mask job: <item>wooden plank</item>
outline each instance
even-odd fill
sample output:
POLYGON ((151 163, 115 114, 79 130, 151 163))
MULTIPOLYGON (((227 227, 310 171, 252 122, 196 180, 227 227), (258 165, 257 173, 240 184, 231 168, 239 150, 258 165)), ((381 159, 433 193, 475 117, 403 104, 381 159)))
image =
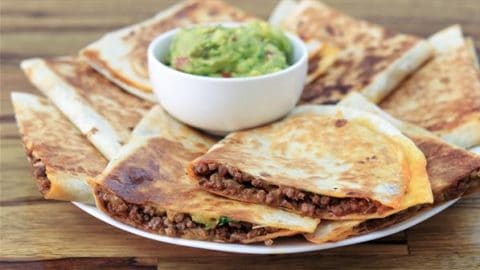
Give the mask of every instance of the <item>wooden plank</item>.
POLYGON ((104 33, 101 31, 95 32, 90 30, 89 32, 75 33, 66 32, 53 35, 47 35, 42 32, 32 32, 6 33, 2 34, 0 56, 2 60, 2 65, 18 67, 22 59, 33 57, 49 57, 69 55, 76 55, 78 51, 89 43, 99 38, 104 33))
MULTIPOLYGON (((480 197, 463 199, 450 209, 429 220, 402 233, 370 243, 313 253, 292 255, 262 256, 234 255, 175 246, 148 240, 120 231, 84 213, 69 203, 45 201, 40 196, 31 177, 15 125, 10 100, 10 90, 17 90, 39 93, 27 81, 18 67, 20 60, 30 57, 75 54, 81 48, 106 32, 147 18, 177 0, 159 1, 143 0, 129 1, 19 0, 1 0, 0 5, 0 23, 2 36, 0 40, 0 148, 0 235, 1 243, 0 256, 3 261, 0 268, 17 269, 69 268, 74 269, 96 268, 111 269, 151 269, 156 263, 156 257, 160 257, 158 269, 202 269, 247 267, 251 269, 269 269, 284 265, 291 265, 296 269, 316 268, 355 269, 385 268, 392 269, 470 269, 479 268, 480 238, 479 226, 480 218, 480 197), (34 260, 26 264, 17 263, 18 260, 34 260), (64 258, 60 260, 46 260, 53 258, 64 258)), ((397 31, 425 36, 453 23, 460 23, 468 36, 472 35, 476 42, 480 44, 480 7, 477 0, 447 1, 441 0, 422 1, 412 0, 324 0, 329 4, 352 15, 378 23, 397 31)), ((264 19, 278 0, 246 1, 228 0, 232 3, 264 19)))
MULTIPOLYGON (((13 139, 3 139, 4 134, 2 132, 0 146, 2 150, 2 154, 0 158, 0 173, 1 177, 0 186, 1 191, 0 194, 0 204, 5 203, 23 201, 29 202, 42 199, 41 195, 38 191, 30 172, 30 166, 24 153, 22 145, 19 138, 13 139)), ((14 126, 13 122, 10 126, 14 126)), ((3 123, 1 127, 5 126, 3 123)))
MULTIPOLYGON (((0 89, 3 91, 0 91, 0 124, 4 123, 7 119, 8 122, 13 122, 13 109, 10 98, 11 91, 17 91, 28 92, 33 93, 38 95, 42 95, 38 90, 34 88, 26 78, 22 71, 19 67, 18 60, 16 63, 12 65, 8 66, 2 64, 2 67, 0 71, 0 89)), ((3 134, 8 127, 0 126, 0 133, 3 134)))
POLYGON ((446 256, 437 255, 433 256, 407 255, 399 256, 385 256, 377 255, 357 256, 327 255, 319 253, 313 253, 309 254, 299 254, 288 256, 247 256, 214 258, 210 257, 199 257, 193 256, 188 259, 183 261, 173 257, 159 259, 158 269, 172 269, 179 270, 194 269, 198 270, 211 269, 238 269, 244 267, 249 270, 282 269, 281 267, 296 269, 334 269, 332 270, 345 269, 367 270, 374 269, 387 269, 391 270, 400 269, 422 270, 427 269, 479 269, 480 265, 480 257, 472 254, 467 255, 453 254, 446 256))
POLYGON ((20 262, 0 262, 0 269, 27 269, 31 270, 42 269, 68 269, 72 270, 87 269, 97 269, 134 270, 140 270, 157 269, 157 258, 151 258, 148 257, 144 258, 71 258, 51 260, 20 262))
POLYGON ((463 254, 480 254, 480 228, 479 224, 480 218, 480 205, 477 197, 475 204, 470 205, 466 204, 461 204, 442 213, 408 230, 407 235, 409 250, 412 254, 449 254, 461 252, 463 254))
MULTIPOLYGON (((0 257, 11 260, 44 259, 75 257, 152 257, 169 258, 173 256, 187 258, 192 256, 207 257, 215 257, 232 256, 231 254, 170 245, 142 238, 122 231, 104 223, 89 215, 69 203, 42 201, 32 204, 18 203, 0 207, 0 218, 2 222, 0 226, 0 231, 2 242, 2 248, 0 252, 0 257)), ((370 243, 320 252, 324 254, 378 254, 401 255, 407 254, 407 247, 404 241, 398 243, 394 241, 390 242, 386 241, 382 243, 370 243)))
MULTIPOLYGON (((117 2, 107 1, 68 1, 52 0, 40 1, 28 0, 21 6, 12 0, 4 0, 2 4, 3 22, 3 31, 7 32, 28 31, 82 31, 98 29, 106 30, 115 28, 119 26, 136 22, 150 16, 177 1, 158 1, 153 4, 150 0, 134 1, 121 1, 117 2)), ((388 1, 376 0, 363 1, 345 0, 326 0, 325 2, 351 15, 384 25, 398 31, 425 36, 451 24, 461 23, 467 34, 473 36, 478 43, 480 36, 478 27, 480 20, 478 3, 476 0, 450 1, 437 0, 429 1, 401 0, 388 1)), ((262 0, 261 5, 254 1, 228 1, 260 17, 266 18, 277 1, 273 0, 262 0)))
MULTIPOLYGON (((435 256, 429 257, 417 255, 388 257, 384 256, 353 256, 347 257, 340 255, 328 255, 316 253, 285 256, 253 256, 237 255, 216 257, 202 256, 193 256, 188 259, 175 257, 163 258, 158 259, 158 269, 167 270, 172 269, 176 270, 191 269, 201 270, 206 269, 237 269, 241 266, 250 269, 277 269, 276 265, 288 265, 300 269, 407 269, 473 269, 478 268, 480 262, 478 256, 453 254, 449 256, 435 256)), ((154 269, 157 265, 157 259, 148 257, 144 258, 125 258, 72 258, 52 260, 21 262, 0 262, 1 269, 105 269, 154 269)))

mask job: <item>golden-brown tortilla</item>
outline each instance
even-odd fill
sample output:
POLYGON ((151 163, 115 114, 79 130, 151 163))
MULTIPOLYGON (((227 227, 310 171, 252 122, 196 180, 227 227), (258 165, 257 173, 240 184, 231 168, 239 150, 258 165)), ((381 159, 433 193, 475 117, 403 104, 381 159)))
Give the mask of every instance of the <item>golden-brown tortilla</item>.
MULTIPOLYGON (((358 94, 352 93, 339 103, 339 105, 365 110, 376 114, 391 122, 406 135, 413 140, 426 156, 427 160, 427 170, 434 197, 434 203, 437 204, 460 197, 466 193, 472 194, 479 191, 478 187, 480 183, 480 156, 450 144, 442 140, 431 133, 423 129, 407 123, 396 120, 358 94)), ((357 235, 380 229, 404 220, 419 213, 419 210, 425 208, 413 207, 406 210, 382 219, 361 220, 349 221, 325 221, 321 223, 313 234, 306 234, 305 236, 309 241, 317 243, 332 242, 343 240, 351 236, 357 235)))
MULTIPOLYGON (((323 209, 313 215, 325 219, 360 219, 382 217, 418 204, 429 203, 433 201, 430 187, 426 173, 426 162, 423 155, 412 142, 386 121, 370 113, 339 107, 325 106, 301 106, 295 109, 289 117, 276 123, 257 128, 232 133, 215 145, 204 155, 193 161, 188 172, 199 181, 203 179, 194 168, 198 165, 212 163, 224 165, 271 185, 293 188, 304 192, 337 198, 359 198, 380 203, 384 208, 379 207, 374 213, 362 213, 354 212, 340 216, 323 209)), ((233 199, 254 202, 239 193, 227 193, 228 189, 218 190, 206 188, 211 191, 233 199)), ((292 211, 299 210, 289 208, 292 211)))
POLYGON ((427 171, 436 203, 460 197, 468 186, 465 186, 465 181, 470 180, 470 185, 480 181, 479 173, 480 169, 480 156, 471 152, 449 143, 441 139, 434 134, 422 128, 409 123, 397 120, 358 94, 352 93, 339 103, 339 105, 369 111, 387 120, 401 130, 406 136, 410 138, 423 153, 427 160, 427 171))
POLYGON ((154 17, 145 21, 107 34, 97 41, 89 45, 79 53, 92 67, 123 88, 133 94, 150 100, 154 100, 150 83, 148 79, 147 64, 147 48, 151 41, 160 34, 177 27, 200 23, 211 23, 239 21, 244 21, 253 17, 238 9, 218 0, 188 0, 179 3, 159 13, 154 17))
POLYGON ((12 92, 12 100, 16 118, 27 156, 31 164, 34 177, 43 196, 48 199, 93 203, 93 198, 91 190, 87 183, 87 178, 96 176, 106 167, 107 161, 69 121, 46 99, 26 93, 12 92))
POLYGON ((336 103, 347 94, 352 91, 358 91, 376 103, 384 97, 404 78, 429 58, 431 51, 429 44, 417 37, 396 33, 383 27, 350 17, 318 1, 306 0, 301 1, 283 0, 272 14, 271 20, 285 29, 296 33, 307 43, 315 42, 331 44, 341 50, 336 59, 324 74, 306 86, 302 95, 301 103, 336 103), (282 9, 282 5, 288 7, 282 9))
POLYGON ((44 59, 36 58, 23 61, 21 66, 30 81, 51 100, 84 135, 108 158, 113 157, 119 150, 123 144, 127 142, 131 132, 143 115, 148 111, 152 104, 125 92, 91 68, 84 62, 72 57, 59 57, 61 58, 44 59))
POLYGON ((357 220, 334 221, 332 220, 323 221, 317 228, 314 233, 304 234, 304 236, 308 241, 319 244, 329 242, 335 242, 343 240, 353 236, 364 234, 381 229, 382 229, 405 220, 419 213, 421 206, 415 206, 381 219, 357 220))
POLYGON ((480 144, 480 78, 478 74, 476 59, 471 43, 464 41, 459 26, 453 26, 436 34, 430 39, 437 52, 435 57, 401 84, 394 92, 381 102, 380 106, 386 111, 399 119, 410 122, 427 129, 449 142, 465 148, 480 144))
MULTIPOLYGON (((312 232, 320 220, 300 216, 295 214, 259 205, 249 204, 221 198, 201 190, 192 179, 186 175, 185 168, 189 161, 204 153, 215 141, 211 138, 177 122, 166 114, 160 107, 156 106, 145 117, 134 131, 131 140, 109 164, 104 172, 91 183, 95 191, 97 206, 108 214, 120 221, 154 233, 165 234, 164 231, 152 230, 151 225, 143 225, 128 213, 147 207, 153 207, 158 211, 166 211, 172 215, 179 213, 188 214, 196 221, 215 220, 222 216, 228 217, 234 220, 246 222, 260 226, 275 228, 275 232, 245 240, 238 240, 244 243, 263 241, 276 237, 294 234, 307 231, 312 232), (126 204, 125 213, 111 210, 114 202, 126 204)), ((220 241, 209 233, 204 233, 204 229, 196 230, 183 228, 178 230, 179 237, 207 240, 220 241)))

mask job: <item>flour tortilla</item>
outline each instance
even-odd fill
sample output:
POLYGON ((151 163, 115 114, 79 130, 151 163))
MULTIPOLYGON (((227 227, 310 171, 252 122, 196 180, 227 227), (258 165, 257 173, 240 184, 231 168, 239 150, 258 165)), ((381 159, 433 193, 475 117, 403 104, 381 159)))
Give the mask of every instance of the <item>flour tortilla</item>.
POLYGON ((405 220, 419 213, 421 206, 415 206, 381 219, 357 220, 333 221, 330 220, 324 221, 319 225, 314 233, 308 234, 304 234, 304 236, 308 241, 319 244, 329 242, 337 242, 348 238, 354 236, 367 233, 391 226, 392 225, 405 220))
POLYGON ((307 43, 315 42, 331 44, 341 50, 336 59, 323 75, 307 85, 303 93, 301 103, 327 104, 336 103, 352 90, 363 94, 372 101, 377 103, 390 93, 405 77, 416 69, 431 56, 431 48, 428 42, 413 36, 395 33, 380 26, 350 17, 333 9, 318 1, 306 0, 300 1, 282 0, 270 17, 271 22, 297 34, 307 43))
POLYGON ((32 170, 40 191, 45 198, 66 201, 75 201, 93 204, 93 198, 91 190, 87 183, 87 178, 96 176, 106 167, 107 161, 62 114, 46 99, 26 93, 13 92, 11 96, 17 122, 27 156, 32 166, 32 170))
POLYGON ((72 57, 59 57, 61 58, 43 59, 39 58, 29 59, 22 62, 21 66, 30 81, 52 101, 67 117, 97 148, 104 156, 110 159, 117 153, 123 144, 127 142, 131 132, 143 115, 148 111, 152 104, 125 92, 92 69, 84 62, 72 57))
POLYGON ((459 26, 452 26, 432 36, 430 40, 436 52, 435 57, 405 81, 390 95, 380 104, 381 108, 395 117, 402 120, 407 121, 427 129, 449 142, 458 146, 465 148, 480 144, 480 77, 478 73, 476 58, 472 43, 464 40, 459 26))
MULTIPOLYGON (((112 200, 120 201, 143 208, 147 207, 155 207, 155 209, 172 213, 183 213, 192 216, 195 222, 202 223, 206 220, 217 220, 220 216, 225 216, 235 220, 278 229, 278 231, 239 241, 245 243, 264 241, 275 237, 296 234, 300 232, 312 232, 319 223, 318 219, 304 217, 291 213, 259 205, 250 204, 224 199, 203 191, 185 173, 185 167, 189 161, 205 152, 215 141, 210 137, 177 122, 165 113, 160 107, 156 106, 147 114, 134 131, 130 141, 108 165, 101 175, 91 180, 91 184, 95 191, 97 207, 121 222, 160 234, 165 232, 154 231, 139 224, 127 214, 123 215, 109 211, 112 200)), ((183 228, 179 229, 181 237, 205 240, 221 241, 221 239, 183 228)))
POLYGON ((450 189, 458 186, 463 179, 464 182, 466 178, 472 177, 470 185, 480 181, 480 177, 476 172, 480 170, 480 156, 445 141, 425 129, 403 121, 396 119, 373 104, 369 103, 366 99, 359 95, 355 94, 351 94, 339 103, 339 105, 368 111, 376 114, 393 124, 415 143, 427 158, 427 170, 432 189, 435 199, 435 203, 439 203, 459 197, 463 194, 461 191, 456 192, 450 189))
POLYGON ((179 3, 159 13, 154 17, 143 22, 106 34, 99 40, 89 45, 79 53, 91 66, 121 87, 130 93, 149 100, 155 100, 152 93, 152 88, 148 78, 147 65, 147 50, 148 46, 153 39, 162 33, 177 27, 181 27, 198 23, 210 23, 240 21, 244 21, 253 17, 238 9, 218 0, 187 0, 179 3))
MULTIPOLYGON (((259 197, 244 196, 245 192, 232 193, 227 189, 216 189, 202 183, 207 182, 197 168, 210 163, 222 165, 248 175, 269 185, 292 188, 307 193, 336 198, 361 198, 381 204, 385 208, 379 207, 373 212, 367 213, 354 211, 341 215, 325 209, 319 209, 312 214, 298 208, 304 203, 300 198, 297 208, 282 204, 270 204, 276 207, 285 208, 293 211, 326 219, 359 219, 383 217, 418 204, 431 203, 433 199, 425 168, 426 164, 425 158, 412 142, 386 121, 372 114, 347 108, 322 105, 324 106, 301 106, 295 109, 289 117, 277 123, 253 129, 231 133, 224 139, 215 145, 204 155, 193 161, 189 168, 189 173, 199 181, 202 187, 211 192, 234 199, 243 201, 268 204, 266 200, 259 201, 254 199, 259 197)), ((233 180, 229 178, 230 171, 226 178, 225 183, 233 180)), ((247 188, 259 191, 258 187, 247 188)))
MULTIPOLYGON (((392 117, 373 104, 369 102, 359 94, 352 93, 339 103, 340 106, 345 106, 369 111, 378 115, 387 120, 398 128, 406 135, 413 140, 426 156, 427 160, 427 171, 431 185, 434 198, 434 205, 462 196, 474 194, 479 192, 480 176, 480 156, 445 142, 425 129, 400 121, 392 117), (470 180, 467 186, 467 190, 459 190, 458 187, 462 182, 470 180)), ((362 220, 348 221, 326 221, 321 223, 314 234, 306 234, 305 236, 309 241, 317 243, 340 241, 351 236, 365 233, 383 228, 407 219, 412 216, 417 215, 422 208, 414 207, 383 219, 362 220)))

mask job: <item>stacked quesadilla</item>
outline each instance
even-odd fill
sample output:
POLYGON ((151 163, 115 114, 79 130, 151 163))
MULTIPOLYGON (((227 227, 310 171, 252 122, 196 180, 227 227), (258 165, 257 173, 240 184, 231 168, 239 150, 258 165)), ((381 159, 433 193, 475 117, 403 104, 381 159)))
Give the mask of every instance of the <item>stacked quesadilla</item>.
POLYGON ((239 202, 221 198, 201 190, 186 174, 184 170, 188 162, 205 152, 215 142, 211 138, 175 121, 158 106, 150 111, 135 129, 131 140, 108 165, 101 175, 92 180, 97 206, 115 219, 127 224, 158 234, 194 239, 224 242, 234 242, 249 243, 268 240, 278 237, 313 231, 319 223, 318 219, 304 217, 281 210, 259 205, 239 202))
POLYGON ((423 155, 414 144, 389 123, 370 113, 335 106, 316 106, 314 111, 307 114, 302 112, 304 108, 297 108, 286 119, 270 125, 230 134, 210 149, 206 154, 199 157, 189 166, 189 174, 197 180, 202 188, 213 193, 241 201, 263 204, 309 216, 325 219, 362 219, 383 217, 415 205, 433 202, 431 190, 426 171, 426 162, 423 155))
POLYGON ((429 44, 417 37, 396 33, 377 25, 353 18, 333 9, 318 1, 304 0, 298 2, 291 0, 282 0, 271 16, 271 22, 297 34, 308 44, 331 44, 340 49, 336 59, 327 71, 306 86, 302 95, 301 103, 336 103, 351 91, 358 91, 376 103, 386 96, 401 80, 416 69, 426 60, 430 57, 431 51, 429 44))
POLYGON ((87 183, 87 178, 95 176, 102 172, 108 162, 71 123, 47 100, 31 94, 12 92, 12 99, 16 119, 28 159, 32 167, 32 173, 35 178, 39 190, 46 199, 52 199, 93 203, 92 193, 87 183))
MULTIPOLYGON (((360 109, 371 112, 387 120, 398 128, 407 136, 414 141, 417 146, 424 154, 427 160, 427 171, 433 194, 435 205, 460 197, 467 191, 471 193, 478 191, 478 187, 480 184, 480 156, 450 144, 437 137, 433 134, 419 127, 398 120, 392 117, 373 104, 369 102, 359 94, 352 93, 340 102, 339 105, 347 107, 360 109)), ((322 221, 314 234, 306 234, 306 238, 310 241, 317 243, 339 241, 352 236, 365 233, 383 228, 411 217, 419 213, 424 208, 416 206, 387 217, 380 219, 337 221, 322 221)))
POLYGON ((449 142, 465 148, 480 145, 480 79, 477 60, 473 43, 465 40, 462 36, 462 32, 459 26, 452 26, 432 36, 429 41, 435 49, 435 57, 401 84, 393 93, 379 104, 387 112, 400 119, 420 126, 429 130, 449 142))

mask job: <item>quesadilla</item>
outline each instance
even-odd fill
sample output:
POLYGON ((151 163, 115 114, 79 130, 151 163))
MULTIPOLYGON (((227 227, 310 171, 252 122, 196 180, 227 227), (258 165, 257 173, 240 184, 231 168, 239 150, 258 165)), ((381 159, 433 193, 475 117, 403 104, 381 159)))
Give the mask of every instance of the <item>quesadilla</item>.
MULTIPOLYGON (((416 143, 425 155, 427 159, 427 170, 434 197, 434 205, 439 204, 448 200, 457 198, 467 193, 479 192, 478 188, 480 181, 480 156, 445 142, 431 133, 419 127, 395 119, 367 100, 359 94, 352 93, 339 103, 339 105, 368 111, 376 114, 393 124, 416 143)), ((317 228, 313 234, 306 234, 305 237, 312 242, 319 243, 339 241, 352 236, 362 234, 383 228, 407 219, 419 213, 424 208, 416 206, 382 219, 359 220, 347 221, 323 221, 317 228)))
POLYGON ((17 122, 27 156, 32 168, 32 172, 40 192, 47 199, 93 203, 93 198, 91 190, 87 183, 87 178, 96 176, 106 167, 107 161, 61 113, 46 99, 26 93, 13 92, 11 96, 17 122))
POLYGON ((422 128, 406 122, 398 120, 368 101, 360 95, 352 93, 339 103, 339 105, 351 108, 365 110, 374 113, 396 126, 405 135, 410 138, 423 153, 427 160, 427 171, 431 185, 435 203, 439 203, 459 197, 472 186, 480 183, 480 156, 443 140, 434 134, 422 128))
POLYGON ((91 180, 98 208, 119 221, 153 233, 170 236, 211 241, 251 243, 261 241, 268 243, 275 237, 291 235, 301 232, 312 232, 319 223, 318 219, 310 218, 264 206, 239 202, 222 198, 199 189, 198 185, 186 175, 185 168, 189 161, 204 153, 215 141, 211 138, 175 121, 166 114, 160 107, 156 106, 147 114, 134 131, 130 141, 108 165, 101 175, 91 180))
POLYGON ((124 92, 105 78, 96 72, 85 63, 69 56, 60 58, 46 59, 35 58, 26 60, 21 63, 22 68, 31 82, 51 100, 67 117, 97 148, 104 156, 110 159, 117 153, 123 144, 127 142, 131 132, 143 115, 148 111, 152 104, 148 102, 124 92))
POLYGON ((435 57, 401 84, 394 92, 381 102, 381 108, 399 119, 410 122, 427 129, 449 142, 464 148, 480 144, 480 78, 474 49, 471 42, 464 41, 460 26, 452 26, 432 36, 429 40, 435 49, 435 57))
POLYGON ((203 23, 238 22, 254 18, 242 11, 223 2, 216 0, 189 0, 177 4, 159 13, 154 17, 145 21, 107 34, 97 41, 89 45, 79 53, 94 68, 108 78, 127 91, 140 97, 150 100, 155 100, 152 93, 152 88, 148 79, 147 64, 147 49, 150 42, 160 34, 177 27, 182 27, 192 24, 203 23))
POLYGON ((383 27, 350 17, 325 5, 319 1, 305 0, 298 2, 290 0, 282 0, 271 16, 271 22, 285 29, 296 33, 307 43, 317 42, 330 44, 341 49, 335 60, 325 73, 307 85, 302 94, 301 103, 312 103, 319 104, 336 103, 351 91, 357 91, 363 94, 373 102, 377 103, 382 99, 403 79, 415 70, 431 56, 431 48, 427 42, 413 36, 396 33, 383 27))
POLYGON ((191 163, 189 167, 189 174, 197 180, 202 188, 210 192, 236 200, 262 204, 295 212, 304 215, 328 219, 360 219, 382 217, 418 204, 431 203, 433 199, 425 168, 426 164, 425 158, 412 142, 386 121, 370 113, 339 107, 323 105, 323 106, 301 106, 295 109, 289 117, 276 123, 258 128, 232 133, 211 148, 208 152, 191 163))

